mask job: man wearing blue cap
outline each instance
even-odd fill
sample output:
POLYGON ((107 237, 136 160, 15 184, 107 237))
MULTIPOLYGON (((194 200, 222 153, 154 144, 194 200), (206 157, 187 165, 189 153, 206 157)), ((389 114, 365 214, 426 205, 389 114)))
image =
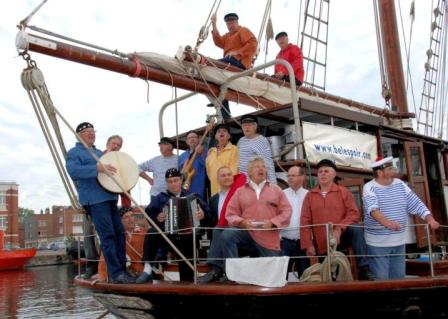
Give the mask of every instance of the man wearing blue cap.
POLYGON ((79 137, 85 144, 79 142, 67 153, 66 168, 70 176, 76 185, 79 195, 79 202, 87 213, 91 216, 100 240, 102 251, 104 255, 109 275, 112 283, 130 283, 135 282, 134 278, 128 275, 126 271, 125 241, 124 232, 124 228, 117 207, 117 195, 109 192, 100 186, 97 180, 98 173, 107 173, 113 174, 117 171, 112 165, 108 164, 99 165, 95 159, 91 152, 100 158, 103 153, 99 150, 95 148, 94 143, 96 138, 94 126, 86 121, 77 126, 76 131, 79 137))
POLYGON ((367 244, 368 254, 372 256, 369 259, 370 268, 376 279, 384 280, 387 279, 397 279, 405 277, 405 255, 406 231, 408 219, 408 214, 419 216, 428 223, 431 229, 439 229, 439 223, 435 220, 427 207, 409 187, 402 181, 394 177, 395 173, 392 156, 384 158, 379 158, 371 165, 374 175, 374 179, 366 184, 363 189, 364 214, 365 228, 365 239, 367 244))

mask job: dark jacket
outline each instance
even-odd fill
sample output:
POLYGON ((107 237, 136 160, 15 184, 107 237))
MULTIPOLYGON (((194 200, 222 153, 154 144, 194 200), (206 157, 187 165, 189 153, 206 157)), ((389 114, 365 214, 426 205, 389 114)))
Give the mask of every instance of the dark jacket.
MULTIPOLYGON (((152 199, 150 203, 145 209, 146 212, 153 221, 156 222, 159 227, 163 230, 165 230, 165 223, 160 223, 157 219, 158 214, 163 211, 164 206, 166 205, 170 197, 174 197, 176 196, 168 191, 157 194, 153 199, 152 199)), ((212 219, 209 207, 206 202, 201 199, 200 196, 195 193, 190 193, 182 189, 181 196, 186 196, 190 194, 194 194, 199 203, 200 206, 204 212, 204 219, 200 223, 203 228, 210 225, 212 219)))
POLYGON ((214 227, 215 227, 218 221, 219 217, 218 207, 219 205, 219 192, 218 192, 210 198, 209 202, 211 217, 211 226, 214 227))

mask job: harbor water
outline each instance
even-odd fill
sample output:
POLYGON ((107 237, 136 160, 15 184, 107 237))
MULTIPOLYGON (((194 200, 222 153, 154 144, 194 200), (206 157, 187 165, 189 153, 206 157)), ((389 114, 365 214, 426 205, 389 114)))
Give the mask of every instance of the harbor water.
MULTIPOLYGON (((73 280, 77 273, 79 268, 72 264, 67 265, 47 266, 34 267, 21 270, 0 272, 0 319, 27 318, 96 318, 105 312, 105 308, 100 305, 92 296, 91 291, 75 286, 73 280)), ((111 314, 104 317, 108 319, 114 318, 111 314)))

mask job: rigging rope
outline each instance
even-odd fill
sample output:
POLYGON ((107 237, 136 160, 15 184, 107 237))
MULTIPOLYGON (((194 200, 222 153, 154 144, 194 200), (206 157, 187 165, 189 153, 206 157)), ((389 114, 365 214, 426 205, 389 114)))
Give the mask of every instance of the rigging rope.
POLYGON ((203 25, 200 29, 194 50, 194 53, 198 51, 199 47, 207 38, 210 32, 209 31, 211 23, 210 19, 213 14, 217 14, 217 12, 221 3, 221 0, 217 3, 218 0, 215 0, 205 21, 203 25))
MULTIPOLYGON (((104 166, 99 158, 80 137, 69 123, 56 108, 51 100, 41 71, 36 67, 36 63, 30 59, 27 52, 20 53, 28 63, 28 67, 22 73, 22 84, 29 95, 46 140, 49 147, 57 168, 71 201, 72 206, 80 212, 82 208, 72 187, 67 173, 60 157, 42 113, 40 109, 40 104, 35 92, 36 90, 44 107, 57 115, 74 135, 79 142, 84 146, 99 165, 104 166)), ((110 172, 104 169, 105 174, 112 180, 131 201, 134 205, 143 215, 154 229, 158 232, 173 249, 187 264, 194 272, 196 270, 191 262, 185 257, 160 228, 147 214, 144 210, 129 193, 116 179, 110 172)))
POLYGON ((53 102, 52 102, 45 84, 42 72, 37 67, 34 61, 30 60, 29 55, 25 54, 24 57, 28 64, 28 68, 24 69, 21 76, 22 84, 27 92, 33 106, 37 118, 40 125, 52 157, 67 193, 72 206, 78 211, 82 211, 82 207, 77 199, 77 195, 71 183, 52 135, 45 120, 43 107, 49 118, 52 118, 51 123, 58 140, 60 149, 66 158, 66 151, 65 146, 62 142, 62 137, 55 116, 55 108, 53 102))
POLYGON ((333 236, 330 240, 329 254, 325 258, 322 263, 317 263, 307 268, 300 277, 299 281, 304 282, 311 282, 320 281, 324 282, 341 281, 353 281, 353 276, 351 270, 350 263, 346 255, 341 252, 336 250, 336 242, 333 236))
POLYGON ((267 51, 268 43, 270 39, 273 39, 273 35, 272 22, 270 16, 271 14, 272 0, 267 0, 267 1, 260 28, 257 40, 257 47, 256 52, 252 60, 252 64, 253 66, 258 57, 260 50, 260 44, 262 40, 263 31, 264 31, 266 27, 266 55, 267 55, 267 51), (266 24, 269 19, 269 22, 267 27, 266 24))
POLYGON ((406 90, 407 92, 410 84, 411 88, 411 94, 413 102, 414 113, 417 113, 417 108, 416 104, 413 84, 411 71, 410 66, 410 57, 412 38, 412 34, 413 26, 415 18, 415 5, 414 0, 411 4, 410 13, 411 24, 410 27, 409 42, 408 46, 405 34, 402 12, 400 1, 397 1, 398 3, 401 26, 401 29, 403 41, 405 47, 406 61, 406 90))
POLYGON ((374 13, 375 19, 375 27, 377 38, 378 57, 379 59, 380 73, 382 85, 382 95, 385 100, 386 107, 390 107, 389 102, 391 97, 391 93, 389 87, 389 80, 385 71, 385 63, 383 57, 384 47, 383 49, 382 33, 380 27, 379 18, 380 20, 379 14, 378 5, 376 0, 373 0, 374 13))

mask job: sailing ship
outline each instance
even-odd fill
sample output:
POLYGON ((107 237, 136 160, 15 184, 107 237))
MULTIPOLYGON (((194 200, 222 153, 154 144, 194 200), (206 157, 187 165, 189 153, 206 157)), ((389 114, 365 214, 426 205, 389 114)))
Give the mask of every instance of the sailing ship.
MULTIPOLYGON (((16 44, 29 65, 21 79, 30 96, 35 89, 42 100, 51 106, 42 77, 35 71, 35 63, 28 53, 35 52, 172 86, 193 92, 168 102, 159 110, 160 135, 164 137, 163 116, 166 108, 197 93, 205 95, 218 103, 223 99, 255 107, 260 126, 267 137, 278 137, 285 144, 275 147, 278 169, 299 165, 307 167, 311 180, 316 174, 315 164, 321 157, 330 157, 336 161, 341 182, 352 191, 362 211, 360 196, 364 182, 372 178, 369 165, 377 155, 397 157, 401 175, 431 210, 437 220, 444 225, 448 225, 448 141, 442 139, 438 131, 434 131, 436 114, 434 75, 440 74, 438 61, 443 61, 440 53, 441 43, 447 40, 443 29, 447 8, 445 1, 439 1, 434 16, 433 34, 436 45, 428 62, 423 95, 425 102, 418 115, 419 132, 412 130, 412 119, 417 115, 408 111, 394 5, 394 0, 377 0, 376 4, 382 48, 381 52, 384 70, 383 93, 389 108, 380 108, 327 93, 324 85, 317 85, 308 75, 304 86, 297 91, 289 85, 256 72, 281 61, 273 61, 242 72, 205 57, 193 48, 183 48, 173 58, 151 53, 129 55, 97 48, 87 48, 84 43, 65 38, 35 27, 28 32, 26 23, 22 23, 16 44), (245 83, 250 83, 250 90, 245 89, 245 83)), ((384 315, 396 317, 421 316, 425 317, 442 316, 448 312, 444 298, 448 290, 447 261, 436 256, 446 258, 442 248, 436 251, 436 243, 443 247, 446 241, 445 234, 434 236, 424 227, 416 226, 409 236, 414 252, 428 252, 428 259, 408 260, 408 275, 416 276, 400 280, 365 282, 294 282, 280 288, 268 288, 244 284, 222 283, 199 285, 193 283, 160 281, 150 285, 115 285, 107 283, 96 283, 78 278, 74 281, 79 285, 96 291, 96 298, 118 317, 173 318, 186 316, 205 317, 271 317, 287 311, 303 315, 336 314, 350 317, 355 314, 384 315)), ((312 13, 311 6, 306 6, 305 14, 309 21, 328 26, 328 20, 312 13)), ((308 74, 314 74, 317 67, 325 64, 308 55, 308 74)), ((58 131, 57 115, 61 117, 57 109, 52 108, 46 113, 58 131)), ((311 42, 326 42, 312 34, 306 34, 304 26, 303 38, 311 42)), ((232 133, 236 136, 242 132, 236 123, 230 122, 232 133)), ((185 148, 184 134, 178 134, 180 146, 185 148)), ((329 6, 329 0, 323 0, 313 7, 329 6)), ((206 130, 202 127, 195 130, 200 134, 206 130)), ((415 219, 412 224, 421 224, 415 219)))

